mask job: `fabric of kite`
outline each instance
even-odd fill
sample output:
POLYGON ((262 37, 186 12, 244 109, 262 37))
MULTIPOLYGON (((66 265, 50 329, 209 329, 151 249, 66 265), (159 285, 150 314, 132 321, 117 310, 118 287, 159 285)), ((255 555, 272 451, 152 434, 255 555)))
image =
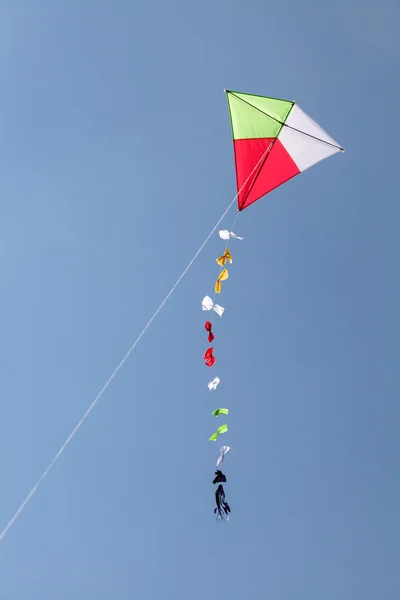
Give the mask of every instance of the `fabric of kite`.
POLYGON ((238 210, 241 211, 277 187, 324 159, 345 150, 292 101, 230 91, 226 91, 232 127, 238 196, 238 210))

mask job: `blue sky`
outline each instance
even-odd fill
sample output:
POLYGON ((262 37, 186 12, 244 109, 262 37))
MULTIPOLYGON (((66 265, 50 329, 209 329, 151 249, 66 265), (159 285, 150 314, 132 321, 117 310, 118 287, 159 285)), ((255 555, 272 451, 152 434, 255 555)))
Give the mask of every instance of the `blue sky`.
POLYGON ((217 364, 211 373, 222 380, 216 396, 208 393, 209 370, 202 364, 205 342, 202 296, 212 293, 222 241, 213 237, 58 463, 2 542, 0 550, 0 596, 16 600, 112 599, 237 600, 253 597, 278 600, 397 599, 400 593, 399 374, 400 342, 398 256, 398 69, 400 54, 397 27, 400 15, 398 2, 290 0, 273 4, 254 0, 183 2, 4 0, 0 5, 0 256, 0 400, 0 528, 4 527, 236 193, 231 134, 224 88, 293 99, 347 149, 346 153, 325 161, 281 187, 240 215, 235 228, 246 240, 230 244, 234 262, 220 300, 227 312, 215 323, 217 364), (219 446, 206 441, 216 425, 210 412, 218 405, 230 407, 226 491, 234 515, 229 524, 216 525, 213 516, 213 473, 219 446))

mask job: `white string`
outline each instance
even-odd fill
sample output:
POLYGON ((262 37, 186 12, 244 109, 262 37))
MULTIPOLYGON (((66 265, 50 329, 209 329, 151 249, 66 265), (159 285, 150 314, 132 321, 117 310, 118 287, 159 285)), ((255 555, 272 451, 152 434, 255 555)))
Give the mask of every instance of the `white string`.
POLYGON ((269 147, 262 156, 244 183, 202 244, 166 296, 143 329, 130 348, 82 417, 49 464, 18 509, 0 534, 0 542, 18 518, 26 506, 50 471, 92 411, 103 394, 107 389, 117 374, 129 357, 146 331, 159 313, 199 255, 221 222, 227 214, 243 189, 269 150, 269 147))

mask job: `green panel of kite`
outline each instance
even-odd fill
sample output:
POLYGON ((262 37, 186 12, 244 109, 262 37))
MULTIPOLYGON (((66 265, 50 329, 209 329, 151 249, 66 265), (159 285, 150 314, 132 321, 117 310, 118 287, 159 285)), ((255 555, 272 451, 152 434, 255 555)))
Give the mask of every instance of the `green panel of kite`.
POLYGON ((233 136, 234 140, 241 139, 276 138, 294 103, 291 101, 228 91, 227 95, 232 127, 233 136))

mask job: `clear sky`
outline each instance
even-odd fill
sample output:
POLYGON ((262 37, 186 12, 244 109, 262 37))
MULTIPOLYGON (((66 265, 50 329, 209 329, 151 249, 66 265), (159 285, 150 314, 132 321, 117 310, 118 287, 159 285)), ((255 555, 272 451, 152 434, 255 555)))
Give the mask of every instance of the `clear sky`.
POLYGON ((219 303, 227 308, 223 318, 214 317, 217 364, 211 371, 202 364, 206 343, 201 299, 213 290, 222 240, 213 237, 57 464, 0 545, 0 597, 15 600, 128 600, 244 600, 249 598, 281 600, 398 600, 400 592, 399 392, 400 388, 398 120, 400 46, 398 35, 400 6, 397 0, 290 0, 272 3, 259 0, 150 1, 122 0, 1 0, 0 5, 0 490, 0 529, 5 526, 236 193, 231 132, 224 88, 294 100, 346 149, 284 185, 241 214, 234 228, 246 241, 229 244, 234 260, 219 303), (210 413, 217 405, 230 407, 229 432, 222 440, 233 448, 225 461, 227 498, 233 510, 230 523, 216 525, 213 514, 213 473, 220 443, 207 442, 217 423, 210 413), (216 374, 222 379, 214 396, 205 385, 216 374))

